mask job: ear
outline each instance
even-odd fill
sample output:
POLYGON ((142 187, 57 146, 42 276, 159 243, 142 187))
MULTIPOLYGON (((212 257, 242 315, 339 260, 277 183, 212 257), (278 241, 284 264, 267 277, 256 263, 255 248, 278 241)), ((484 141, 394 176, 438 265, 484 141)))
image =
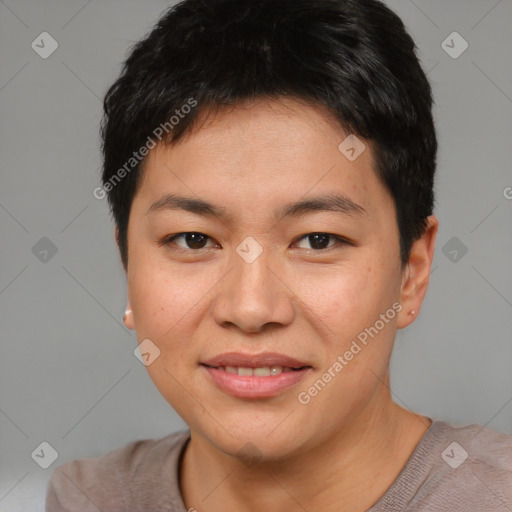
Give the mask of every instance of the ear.
MULTIPOLYGON (((133 315, 133 311, 130 303, 129 300, 128 301, 125 312, 123 316, 123 322, 128 329, 135 330, 135 327, 133 315)), ((116 227, 114 231, 114 234, 117 246, 119 247, 119 229, 116 227)))
POLYGON ((409 260, 404 269, 402 280, 400 302, 403 308, 400 312, 397 323, 397 328, 401 329, 412 323, 418 315, 420 308, 428 287, 435 246, 439 225, 438 218, 432 215, 427 218, 427 226, 422 236, 412 244, 409 260), (411 311, 415 311, 412 316, 411 311))
POLYGON ((123 316, 123 322, 128 329, 135 330, 135 326, 133 312, 130 302, 128 301, 125 312, 123 316))

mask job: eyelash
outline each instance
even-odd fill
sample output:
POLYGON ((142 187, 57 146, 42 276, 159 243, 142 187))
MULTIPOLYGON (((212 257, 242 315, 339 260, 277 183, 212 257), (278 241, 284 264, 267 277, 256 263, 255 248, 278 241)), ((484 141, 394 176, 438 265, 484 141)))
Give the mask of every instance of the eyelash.
MULTIPOLYGON (((313 235, 324 235, 334 239, 336 243, 332 246, 321 249, 306 249, 307 251, 316 253, 325 252, 336 248, 336 245, 352 245, 354 244, 347 239, 330 233, 318 232, 312 232, 301 236, 296 239, 295 243, 303 239, 313 235)), ((195 234, 205 236, 208 240, 212 240, 212 238, 200 232, 184 232, 171 235, 166 237, 159 242, 159 246, 169 246, 173 243, 175 239, 188 234, 195 234)), ((210 249, 207 247, 196 249, 185 249, 179 246, 176 246, 171 249, 181 252, 199 252, 206 249, 210 249)))

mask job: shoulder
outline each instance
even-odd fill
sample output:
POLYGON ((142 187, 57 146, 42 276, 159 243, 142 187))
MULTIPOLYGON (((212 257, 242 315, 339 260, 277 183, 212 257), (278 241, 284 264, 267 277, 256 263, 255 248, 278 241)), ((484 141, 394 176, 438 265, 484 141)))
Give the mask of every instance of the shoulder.
POLYGON ((433 432, 435 436, 433 441, 437 444, 439 449, 447 444, 442 453, 442 458, 449 461, 452 456, 456 459, 451 465, 457 465, 467 461, 469 465, 475 464, 498 470, 512 472, 512 435, 498 432, 476 424, 460 426, 444 421, 437 421, 433 432))
POLYGON ((72 460, 59 466, 53 471, 47 487, 46 504, 46 512, 62 512, 107 510, 111 512, 125 510, 128 504, 131 508, 135 500, 142 500, 155 495, 150 492, 150 487, 157 485, 167 476, 164 482, 170 486, 170 494, 174 494, 177 487, 176 465, 182 448, 190 436, 189 430, 174 433, 161 439, 145 439, 132 442, 98 457, 72 460))
POLYGON ((417 512, 436 512, 443 510, 500 512, 504 510, 512 510, 512 436, 491 430, 479 425, 459 426, 445 421, 435 420, 420 440, 400 474, 380 499, 367 512, 393 512, 397 510, 413 510, 417 512))
POLYGON ((426 502, 432 501, 436 506, 442 503, 465 510, 476 510, 497 511, 512 507, 512 436, 504 433, 498 432, 476 424, 461 426, 443 421, 436 421, 433 425, 426 445, 431 454, 427 459, 430 472, 423 487, 426 502))

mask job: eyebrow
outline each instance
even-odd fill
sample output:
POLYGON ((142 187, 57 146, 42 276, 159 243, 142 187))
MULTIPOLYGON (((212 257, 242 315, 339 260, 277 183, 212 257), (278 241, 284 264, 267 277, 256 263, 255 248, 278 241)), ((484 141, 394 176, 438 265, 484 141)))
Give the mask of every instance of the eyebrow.
MULTIPOLYGON (((275 211, 274 215, 276 222, 288 217, 295 217, 306 214, 316 212, 335 212, 350 216, 358 216, 367 215, 367 211, 361 206, 345 195, 335 194, 313 197, 288 204, 275 211)), ((166 194, 159 199, 150 206, 146 213, 147 214, 160 212, 168 210, 184 210, 201 216, 210 217, 216 217, 220 219, 226 219, 230 216, 225 208, 199 199, 171 194, 166 194)))

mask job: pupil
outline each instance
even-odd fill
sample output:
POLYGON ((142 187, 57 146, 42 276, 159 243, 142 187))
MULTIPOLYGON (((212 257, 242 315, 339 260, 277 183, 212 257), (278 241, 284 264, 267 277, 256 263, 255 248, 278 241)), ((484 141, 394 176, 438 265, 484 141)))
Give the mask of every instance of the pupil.
POLYGON ((330 235, 322 234, 315 234, 309 236, 311 245, 314 249, 322 249, 327 247, 329 243, 321 243, 324 242, 328 242, 329 236, 330 235), (320 239, 320 243, 318 245, 318 239, 320 239), (314 240, 314 242, 311 241, 314 240))
POLYGON ((186 241, 190 248, 200 249, 203 248, 204 244, 200 243, 205 241, 205 236, 199 233, 190 233, 186 235, 186 241))

